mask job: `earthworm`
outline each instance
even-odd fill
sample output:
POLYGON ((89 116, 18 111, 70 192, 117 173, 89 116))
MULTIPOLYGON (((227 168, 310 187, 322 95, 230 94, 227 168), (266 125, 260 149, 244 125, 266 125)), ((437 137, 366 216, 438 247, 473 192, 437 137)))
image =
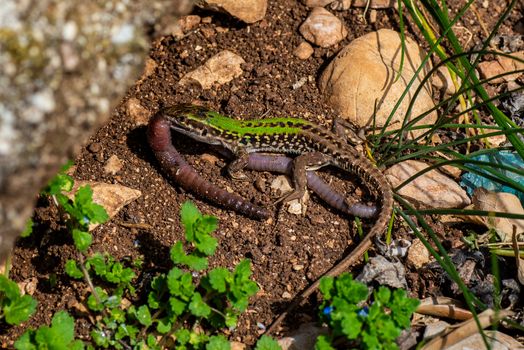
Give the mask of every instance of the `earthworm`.
POLYGON ((163 170, 177 183, 184 189, 198 195, 224 207, 224 208, 233 210, 252 218, 261 219, 266 219, 270 216, 270 212, 266 209, 255 205, 236 194, 227 192, 201 177, 184 159, 172 144, 171 131, 169 122, 159 113, 154 116, 150 122, 148 127, 147 134, 148 142, 163 170))
MULTIPOLYGON (((377 206, 370 206, 359 203, 355 203, 351 205, 347 204, 343 196, 336 192, 324 181, 312 171, 307 171, 306 175, 308 187, 330 206, 344 213, 365 218, 370 218, 375 216, 377 212, 377 206)), ((293 159, 285 156, 272 155, 252 153, 249 156, 246 168, 257 171, 266 171, 286 174, 290 175, 292 171, 292 165, 293 159)))

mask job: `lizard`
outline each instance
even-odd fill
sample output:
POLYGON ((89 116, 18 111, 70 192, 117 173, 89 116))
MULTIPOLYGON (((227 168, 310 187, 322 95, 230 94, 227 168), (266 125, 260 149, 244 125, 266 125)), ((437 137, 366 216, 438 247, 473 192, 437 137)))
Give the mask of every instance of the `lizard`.
MULTIPOLYGON (((201 106, 187 105, 179 105, 162 109, 151 120, 148 127, 148 141, 162 167, 167 170, 175 164, 182 165, 183 159, 173 153, 174 148, 171 144, 170 128, 197 141, 219 146, 230 151, 237 158, 227 166, 227 171, 233 179, 244 179, 243 169, 250 164, 250 154, 263 152, 283 154, 296 156, 292 162, 294 191, 283 199, 284 201, 301 198, 307 184, 307 170, 315 170, 328 165, 336 167, 360 178, 365 186, 370 190, 377 193, 381 203, 375 223, 355 248, 322 276, 337 276, 362 257, 371 245, 372 239, 385 230, 393 209, 393 195, 391 187, 382 172, 338 135, 315 123, 298 118, 275 118, 244 120, 238 120, 225 116, 201 106)), ((204 195, 212 200, 229 208, 257 218, 264 218, 268 216, 267 210, 257 207, 238 196, 216 188, 206 189, 204 195)), ((284 318, 289 311, 304 300, 318 289, 320 277, 296 297, 293 304, 275 320, 265 333, 271 333, 284 318)), ((193 174, 185 176, 186 167, 179 167, 170 172, 173 178, 186 188, 203 186, 193 174)))

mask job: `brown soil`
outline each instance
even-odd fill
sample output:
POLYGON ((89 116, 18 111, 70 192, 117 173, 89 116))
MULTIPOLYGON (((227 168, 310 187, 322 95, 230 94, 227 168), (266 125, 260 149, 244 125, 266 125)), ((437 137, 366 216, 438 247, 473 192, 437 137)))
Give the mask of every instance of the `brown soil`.
MULTIPOLYGON (((352 249, 355 232, 353 219, 334 211, 313 195, 305 216, 292 215, 273 204, 277 197, 269 188, 273 174, 249 172, 250 182, 235 182, 225 177, 223 170, 226 160, 219 155, 215 165, 202 158, 203 153, 214 153, 206 146, 184 138, 176 139, 176 146, 204 177, 224 188, 229 188, 255 203, 269 207, 274 214, 267 222, 259 222, 222 209, 181 190, 163 175, 146 142, 145 127, 136 127, 124 108, 128 99, 135 98, 152 113, 164 106, 185 102, 199 103, 226 114, 247 118, 266 116, 297 116, 327 125, 337 115, 324 102, 315 82, 323 68, 340 49, 360 35, 383 28, 398 29, 398 15, 393 9, 376 11, 376 22, 367 25, 362 19, 363 8, 334 13, 345 21, 349 33, 348 37, 336 46, 326 49, 316 47, 312 57, 302 62, 291 53, 302 40, 297 28, 309 14, 307 8, 297 1, 269 1, 269 8, 264 21, 248 26, 223 15, 195 10, 196 15, 213 18, 211 23, 200 24, 197 31, 179 41, 167 36, 153 43, 150 56, 157 64, 154 73, 137 82, 114 111, 111 120, 91 138, 76 160, 75 179, 121 184, 142 191, 142 196, 125 207, 115 218, 95 230, 92 251, 107 251, 118 259, 144 257, 143 269, 138 272, 137 284, 147 284, 153 274, 170 269, 169 248, 174 242, 183 238, 179 217, 180 205, 187 200, 193 200, 202 212, 218 217, 220 225, 216 233, 219 243, 217 254, 210 260, 212 266, 232 267, 244 258, 251 258, 254 278, 261 288, 229 339, 252 344, 261 333, 260 324, 267 326, 290 302, 286 295, 295 296, 352 249), (208 58, 226 48, 243 57, 246 62, 242 76, 225 85, 205 91, 195 88, 181 88, 176 84, 180 77, 199 66, 208 58), (103 168, 106 160, 115 154, 125 164, 115 176, 106 174, 103 168), (302 78, 310 76, 314 79, 294 91, 292 85, 302 78), (138 223, 150 225, 150 229, 130 228, 121 223, 138 223), (255 181, 264 185, 255 187, 255 181)), ((36 276, 37 286, 34 296, 38 301, 37 314, 22 327, 6 328, 0 331, 3 345, 8 346, 25 328, 49 323, 54 311, 65 309, 78 317, 77 332, 84 339, 89 333, 90 321, 72 307, 86 296, 86 284, 69 279, 63 272, 65 261, 75 256, 71 240, 59 222, 56 209, 42 198, 35 216, 37 223, 34 234, 29 238, 20 240, 14 252, 11 276, 17 281, 26 281, 36 276)), ((480 23, 491 29, 505 6, 503 1, 491 1, 488 10, 481 6, 482 1, 476 1, 479 19, 470 11, 460 23, 461 40, 470 48, 486 37, 480 23)), ((440 288, 439 275, 419 273, 408 265, 411 295, 422 298, 434 294, 445 294, 440 288)), ((334 186, 340 191, 349 191, 358 200, 372 200, 360 186, 335 173, 334 186)), ((295 319, 307 320, 314 316, 315 299, 288 318, 284 326, 293 328, 295 319)), ((434 222, 435 228, 448 243, 447 247, 456 246, 463 233, 460 228, 453 231, 434 222)), ((521 4, 502 25, 500 33, 515 34, 513 29, 522 12, 521 4)), ((402 225, 395 225, 394 238, 413 238, 402 225)), ((408 34, 423 44, 423 38, 408 24, 408 34)), ((451 7, 463 6, 463 2, 454 0, 451 7)))

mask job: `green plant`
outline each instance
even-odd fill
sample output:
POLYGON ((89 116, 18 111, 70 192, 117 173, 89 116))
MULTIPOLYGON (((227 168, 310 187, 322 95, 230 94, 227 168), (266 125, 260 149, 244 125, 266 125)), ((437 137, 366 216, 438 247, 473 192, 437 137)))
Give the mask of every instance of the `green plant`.
POLYGON ((21 295, 18 285, 13 281, 9 279, 5 276, 0 274, 0 307, 2 312, 0 318, 3 318, 8 324, 12 325, 19 324, 28 320, 30 316, 34 313, 37 303, 30 295, 21 295))
POLYGON ((33 230, 33 227, 34 223, 31 217, 27 222, 25 228, 20 235, 20 237, 24 238, 28 237, 32 234, 33 230))
MULTIPOLYGON (((171 248, 170 255, 172 261, 176 266, 166 273, 159 274, 153 279, 146 304, 136 304, 126 307, 122 301, 123 290, 129 289, 131 274, 125 273, 112 274, 113 270, 124 271, 120 268, 111 267, 101 255, 86 260, 86 270, 90 268, 107 282, 117 283, 120 287, 119 292, 109 295, 106 290, 97 287, 87 303, 90 309, 102 313, 102 318, 91 333, 92 339, 98 348, 132 349, 161 349, 166 347, 180 349, 230 349, 230 345, 226 338, 218 332, 225 327, 232 328, 236 326, 238 315, 246 309, 249 297, 255 294, 258 290, 256 283, 250 279, 250 264, 248 260, 241 261, 232 272, 220 267, 209 270, 205 275, 200 272, 208 268, 208 257, 215 253, 218 241, 210 234, 218 227, 216 218, 201 214, 191 202, 185 202, 181 210, 181 220, 185 230, 186 243, 192 248, 187 250, 182 242, 178 242, 171 248), (199 280, 194 277, 200 275, 199 280)), ((82 269, 75 264, 69 263, 68 273, 79 278, 82 274, 82 269)), ((270 339, 260 340, 259 349, 276 349, 270 339)))
POLYGON ((16 341, 14 345, 17 350, 33 350, 42 349, 65 350, 71 349, 74 350, 80 350, 86 348, 83 342, 79 340, 74 340, 74 319, 64 311, 58 311, 53 317, 51 326, 42 326, 35 330, 28 330, 16 341))
POLYGON ((280 350, 281 348, 277 341, 270 337, 265 335, 263 335, 259 340, 255 346, 255 350, 280 350))
MULTIPOLYGON (((90 311, 101 314, 91 333, 92 341, 98 348, 131 349, 160 349, 174 346, 178 349, 230 349, 229 341, 218 331, 224 327, 235 328, 239 314, 247 308, 249 297, 259 291, 256 283, 250 279, 251 273, 249 260, 242 260, 233 271, 219 267, 211 270, 198 278, 194 278, 208 268, 208 257, 214 254, 219 242, 210 234, 217 228, 217 218, 210 216, 202 215, 192 203, 186 201, 181 208, 181 221, 184 226, 187 250, 182 242, 178 242, 171 248, 170 257, 175 266, 166 273, 159 274, 152 281, 146 303, 135 302, 131 305, 125 298, 136 293, 132 283, 135 274, 131 267, 127 267, 109 254, 97 252, 89 255, 88 250, 93 240, 88 228, 91 223, 103 223, 109 218, 104 208, 93 202, 91 189, 87 186, 79 188, 71 199, 65 194, 74 188, 74 180, 66 174, 67 165, 47 186, 43 193, 51 196, 62 212, 78 253, 77 258, 66 261, 65 272, 72 278, 85 280, 92 292, 85 302, 90 311)), ((64 313, 56 313, 51 326, 27 332, 16 342, 17 348, 24 349, 47 346, 60 349, 64 346, 83 348, 82 342, 73 342, 74 323, 71 317, 64 313)), ((256 348, 272 350, 279 348, 275 341, 268 337, 262 337, 256 348)), ((143 261, 137 260, 129 263, 136 268, 140 268, 143 261)))
POLYGON ((395 342, 403 329, 409 328, 411 316, 420 302, 416 299, 408 298, 405 290, 398 289, 392 292, 389 288, 382 286, 372 294, 373 298, 369 301, 369 294, 368 287, 364 284, 354 280, 350 274, 344 273, 337 277, 326 277, 321 280, 319 288, 324 299, 320 307, 321 317, 329 326, 331 330, 331 334, 320 336, 317 340, 316 349, 321 350, 334 349, 332 343, 343 338, 354 342, 359 349, 399 349, 395 342))

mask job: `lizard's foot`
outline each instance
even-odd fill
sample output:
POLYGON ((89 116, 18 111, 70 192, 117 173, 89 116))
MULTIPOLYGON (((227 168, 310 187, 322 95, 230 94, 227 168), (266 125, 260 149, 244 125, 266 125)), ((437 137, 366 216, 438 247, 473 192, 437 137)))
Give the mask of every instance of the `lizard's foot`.
POLYGON ((242 171, 232 171, 228 167, 227 172, 230 178, 236 181, 250 181, 250 178, 242 171))
POLYGON ((304 195, 305 191, 306 190, 296 190, 296 189, 291 192, 280 197, 275 203, 284 203, 284 204, 296 199, 297 200, 301 201, 304 195))
POLYGON ((365 128, 360 128, 362 129, 355 130, 355 126, 346 120, 339 117, 334 119, 332 131, 348 143, 354 146, 360 145, 366 140, 365 135, 365 128))

